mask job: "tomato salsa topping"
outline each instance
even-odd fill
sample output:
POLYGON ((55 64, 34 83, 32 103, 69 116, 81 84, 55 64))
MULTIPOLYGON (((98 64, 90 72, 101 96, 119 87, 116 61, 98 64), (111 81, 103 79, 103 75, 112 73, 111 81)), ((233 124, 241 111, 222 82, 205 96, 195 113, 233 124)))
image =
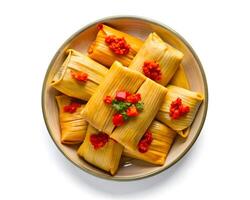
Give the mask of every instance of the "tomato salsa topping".
POLYGON ((85 72, 75 71, 71 70, 71 76, 75 79, 81 82, 86 82, 88 78, 88 74, 84 73, 85 72))
POLYGON ((111 96, 108 96, 104 97, 103 101, 107 104, 112 104, 112 102, 113 100, 111 96))
POLYGON ((108 135, 105 133, 100 132, 97 134, 91 134, 90 137, 90 141, 92 145, 93 145, 95 150, 96 150, 102 147, 107 143, 109 139, 109 135, 108 135))
POLYGON ((137 93, 138 94, 133 94, 128 96, 126 99, 128 102, 132 103, 136 103, 140 101, 141 99, 141 94, 137 93))
POLYGON ((127 110, 126 112, 127 116, 131 117, 135 117, 139 115, 139 113, 135 105, 131 105, 127 110))
POLYGON ((72 102, 68 105, 65 105, 63 108, 64 112, 73 113, 77 110, 77 108, 81 107, 81 104, 76 102, 72 102))
POLYGON ((97 27, 98 30, 102 30, 103 28, 103 24, 98 24, 97 27))
POLYGON ((113 117, 112 121, 115 126, 122 126, 124 123, 124 118, 122 114, 118 113, 116 113, 113 117))
POLYGON ((146 153, 148 151, 149 147, 152 142, 153 139, 152 134, 150 131, 147 131, 143 136, 138 144, 138 151, 142 153, 146 153))
POLYGON ((116 92, 116 94, 115 99, 119 101, 125 101, 127 97, 129 94, 128 92, 124 91, 120 91, 116 92))
POLYGON ((110 96, 105 96, 103 100, 105 104, 112 105, 116 112, 114 115, 112 120, 114 125, 117 126, 122 126, 125 122, 127 120, 131 117, 135 117, 139 115, 139 112, 143 110, 144 108, 144 106, 142 102, 140 102, 141 100, 141 96, 139 93, 135 94, 132 94, 126 91, 117 91, 115 97, 113 98, 110 96))
POLYGON ((110 35, 105 37, 105 43, 110 47, 108 48, 116 54, 121 55, 125 55, 129 53, 130 45, 128 44, 127 43, 125 39, 123 38, 125 37, 120 38, 113 35, 110 35))
POLYGON ((143 70, 143 71, 145 75, 146 76, 151 79, 157 81, 161 80, 161 70, 159 64, 154 61, 145 61, 143 67, 142 66, 143 70))
POLYGON ((182 99, 178 97, 175 101, 172 101, 170 108, 170 114, 169 114, 172 119, 177 119, 188 113, 190 111, 190 107, 188 106, 183 105, 182 100, 182 99))

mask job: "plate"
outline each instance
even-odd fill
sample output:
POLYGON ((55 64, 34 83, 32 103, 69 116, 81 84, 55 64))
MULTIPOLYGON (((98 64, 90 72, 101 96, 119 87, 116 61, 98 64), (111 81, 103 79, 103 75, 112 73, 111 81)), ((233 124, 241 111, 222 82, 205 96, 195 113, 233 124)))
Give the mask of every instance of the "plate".
POLYGON ((99 20, 84 27, 71 36, 59 49, 52 60, 48 68, 44 81, 42 92, 42 107, 44 119, 49 133, 54 142, 58 148, 64 155, 68 159, 75 165, 81 169, 96 176, 103 178, 115 180, 132 180, 139 179, 154 175, 167 169, 172 166, 183 157, 195 142, 199 135, 203 126, 206 116, 208 104, 208 92, 205 74, 200 61, 191 46, 177 33, 167 26, 149 19, 127 16, 122 16, 120 17, 111 17, 99 20), (163 166, 155 166, 139 160, 123 157, 121 163, 120 168, 115 176, 112 176, 101 170, 89 164, 76 155, 77 146, 69 146, 61 144, 60 139, 60 128, 58 118, 58 112, 55 97, 59 93, 49 85, 53 77, 53 76, 59 68, 66 57, 65 51, 69 48, 72 48, 86 54, 88 47, 95 39, 97 32, 96 26, 101 23, 104 23, 115 28, 133 35, 144 40, 150 32, 155 32, 165 41, 184 53, 184 58, 182 62, 190 85, 190 89, 194 91, 198 91, 204 94, 204 100, 190 129, 189 137, 185 141, 181 138, 177 138, 169 153, 166 161, 163 166))

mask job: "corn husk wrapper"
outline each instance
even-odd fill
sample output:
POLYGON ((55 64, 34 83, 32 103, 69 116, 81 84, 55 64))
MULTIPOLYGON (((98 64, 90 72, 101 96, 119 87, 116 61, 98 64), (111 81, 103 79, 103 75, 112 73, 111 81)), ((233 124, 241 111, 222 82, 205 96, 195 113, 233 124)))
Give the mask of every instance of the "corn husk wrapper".
POLYGON ((100 131, 106 133, 110 135, 115 127, 113 124, 112 119, 115 111, 111 106, 104 103, 103 100, 107 95, 114 97, 117 91, 127 91, 131 93, 135 93, 145 80, 146 78, 142 74, 129 69, 125 67, 119 62, 115 61, 109 71, 107 75, 94 94, 90 99, 83 110, 82 113, 83 118, 87 120, 90 124, 100 131))
POLYGON ((98 149, 94 149, 93 145, 91 144, 90 139, 91 134, 98 134, 99 131, 90 125, 89 124, 87 131, 86 137, 84 141, 77 151, 78 155, 82 157, 88 162, 99 168, 111 173, 113 175, 115 174, 118 168, 123 148, 120 144, 111 139, 102 147, 98 149))
POLYGON ((143 73, 143 66, 145 61, 154 61, 159 64, 159 66, 161 70, 161 79, 157 81, 160 84, 164 86, 169 82, 179 67, 183 57, 183 54, 178 50, 166 43, 155 33, 151 33, 145 41, 143 45, 140 49, 135 57, 132 61, 129 66, 129 68, 140 72, 143 73))
MULTIPOLYGON (((177 70, 170 82, 170 84, 176 86, 181 87, 185 89, 190 89, 190 87, 188 79, 186 73, 182 64, 181 64, 179 68, 177 70)), ((178 133, 181 137, 185 138, 189 135, 190 129, 191 128, 187 128, 187 129, 180 131, 178 131, 178 133)))
POLYGON ((136 54, 139 50, 143 43, 141 40, 133 36, 110 27, 105 25, 104 24, 102 29, 98 31, 95 41, 93 42, 89 48, 88 53, 89 53, 89 57, 108 67, 112 65, 114 61, 118 61, 122 63, 124 66, 128 66, 136 54), (114 53, 109 48, 105 42, 105 37, 112 35, 113 35, 120 38, 124 37, 124 38, 129 45, 130 45, 130 49, 128 54, 124 55, 118 55, 114 53))
POLYGON ((195 92, 182 88, 175 86, 170 85, 166 88, 168 89, 168 93, 165 98, 164 102, 161 107, 156 117, 156 119, 160 121, 168 126, 174 130, 181 133, 184 129, 189 128, 192 123, 195 117, 200 105, 202 102, 204 97, 201 93, 195 92), (175 101, 178 97, 182 99, 182 103, 190 107, 190 111, 186 114, 178 119, 171 119, 169 112, 172 101, 175 101))
POLYGON ((106 75, 108 71, 108 69, 90 58, 72 49, 67 50, 68 55, 62 66, 55 75, 52 81, 51 85, 58 90, 64 94, 68 95, 68 96, 84 100, 88 100, 94 93, 99 85, 106 75), (78 71, 83 72, 88 74, 88 80, 85 82, 80 82, 71 77, 71 71, 78 71))
POLYGON ((189 82, 183 66, 184 65, 180 65, 180 67, 179 67, 169 83, 171 85, 172 85, 184 88, 185 89, 190 89, 189 82))
POLYGON ((149 79, 146 79, 146 80, 142 85, 137 92, 141 94, 141 102, 143 102, 144 106, 144 110, 137 116, 128 120, 129 121, 122 126, 116 128, 111 135, 111 139, 112 138, 117 141, 121 144, 126 148, 128 149, 135 150, 137 149, 137 145, 140 140, 148 128, 155 117, 159 109, 160 108, 167 93, 167 89, 164 87, 160 85, 149 79))
POLYGON ((87 128, 87 123, 82 117, 80 113, 84 107, 86 105, 81 105, 81 107, 77 108, 76 112, 72 113, 70 113, 64 112, 64 106, 71 104, 72 98, 69 97, 64 95, 58 95, 60 96, 56 96, 59 112, 59 120, 61 131, 61 142, 64 144, 77 144, 82 143, 83 139, 84 140, 87 128))
POLYGON ((154 120, 148 129, 152 134, 153 138, 153 140, 149 147, 148 151, 144 153, 139 152, 137 149, 135 150, 124 149, 124 155, 130 157, 146 161, 150 163, 158 165, 162 165, 164 164, 167 157, 169 151, 173 143, 176 136, 176 132, 169 128, 165 125, 155 120, 154 120))

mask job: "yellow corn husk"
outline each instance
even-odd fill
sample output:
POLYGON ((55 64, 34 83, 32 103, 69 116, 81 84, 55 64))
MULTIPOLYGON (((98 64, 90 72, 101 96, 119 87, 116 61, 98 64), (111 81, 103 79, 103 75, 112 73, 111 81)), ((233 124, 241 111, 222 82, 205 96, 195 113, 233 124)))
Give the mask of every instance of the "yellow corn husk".
POLYGON ((94 61, 88 57, 72 49, 67 50, 68 55, 62 66, 59 70, 55 75, 52 81, 51 85, 58 90, 63 93, 69 96, 84 100, 87 100, 93 95, 101 81, 103 80, 107 73, 108 69, 100 64, 94 61), (74 71, 79 71, 84 72, 88 74, 88 79, 86 82, 82 83, 72 78, 71 74, 71 70, 74 71))
POLYGON ((98 149, 94 149, 93 145, 91 144, 90 139, 91 134, 98 134, 98 130, 97 130, 89 124, 87 131, 86 137, 84 141, 77 151, 78 155, 82 157, 88 162, 106 171, 111 173, 113 175, 115 174, 118 168, 123 148, 120 144, 115 141, 111 139, 102 147, 98 149))
POLYGON ((61 131, 61 143, 66 144, 78 144, 82 142, 84 140, 87 128, 87 123, 82 117, 80 113, 84 107, 86 105, 81 105, 74 113, 70 113, 64 112, 64 106, 71 104, 72 98, 69 97, 64 95, 58 95, 60 96, 56 96, 59 112, 59 119, 61 131))
POLYGON ((183 57, 183 54, 179 51, 163 41, 156 33, 151 33, 148 37, 139 51, 132 61, 129 66, 129 68, 140 72, 143 73, 143 66, 145 61, 154 61, 158 63, 160 67, 162 75, 161 80, 157 81, 160 84, 164 86, 168 83, 178 69, 183 57))
POLYGON ((141 94, 141 100, 144 104, 144 109, 137 117, 129 119, 127 123, 122 126, 116 128, 111 135, 111 139, 112 138, 117 141, 121 144, 128 149, 135 150, 137 147, 137 145, 140 140, 148 128, 155 117, 167 93, 167 89, 164 87, 160 85, 149 79, 147 79, 142 85, 137 92, 141 94))
POLYGON ((189 127, 192 123, 194 119, 200 105, 204 98, 202 94, 197 92, 195 92, 182 88, 175 86, 170 85, 166 88, 168 89, 168 93, 165 98, 164 102, 161 107, 156 117, 156 119, 162 122, 174 130, 178 131, 179 132, 189 127), (171 103, 177 99, 179 96, 182 100, 182 103, 190 107, 190 111, 185 115, 181 117, 178 119, 171 119, 169 112, 171 103))
POLYGON ((125 148, 123 154, 126 156, 146 161, 150 163, 158 165, 162 165, 164 164, 167 157, 169 151, 176 136, 176 132, 169 128, 165 125, 155 120, 154 120, 148 129, 148 131, 152 133, 153 140, 149 147, 148 151, 144 153, 139 152, 136 148, 136 150, 130 150, 125 148))
POLYGON ((181 131, 176 132, 183 138, 187 138, 189 134, 190 130, 190 127, 189 127, 181 131))
POLYGON ((121 63, 115 61, 111 67, 106 77, 100 85, 94 94, 90 99, 86 105, 82 112, 82 116, 93 126, 100 131, 104 132, 110 135, 114 128, 114 126, 112 122, 112 118, 115 111, 112 106, 108 105, 103 102, 104 97, 108 95, 111 96, 115 96, 116 92, 120 90, 127 91, 131 93, 135 93, 142 84, 146 78, 141 74, 124 67, 121 63))
MULTIPOLYGON (((177 70, 170 82, 170 85, 172 85, 184 88, 185 89, 190 89, 190 87, 188 79, 183 66, 182 63, 179 68, 177 70)), ((188 128, 186 129, 178 132, 179 135, 184 138, 187 138, 188 134, 189 136, 190 128, 188 128)))
POLYGON ((180 65, 180 66, 174 75, 170 82, 170 85, 172 85, 184 88, 185 89, 190 89, 189 82, 186 75, 183 65, 180 65))
POLYGON ((123 32, 117 30, 105 25, 103 25, 103 29, 99 30, 96 38, 89 48, 88 52, 90 57, 95 60, 108 67, 110 67, 113 63, 116 60, 120 62, 125 66, 129 65, 131 61, 139 50, 143 43, 140 39, 136 38, 135 37, 123 32), (106 44, 105 41, 105 37, 110 35, 113 35, 119 37, 124 37, 126 41, 130 46, 129 54, 125 55, 118 55, 112 52, 106 44))

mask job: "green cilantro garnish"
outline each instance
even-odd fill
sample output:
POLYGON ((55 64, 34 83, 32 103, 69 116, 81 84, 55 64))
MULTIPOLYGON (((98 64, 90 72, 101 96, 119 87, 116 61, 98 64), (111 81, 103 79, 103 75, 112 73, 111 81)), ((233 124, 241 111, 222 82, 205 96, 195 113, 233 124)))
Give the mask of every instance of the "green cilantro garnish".
POLYGON ((128 116, 126 112, 124 111, 120 113, 122 114, 124 120, 128 120, 129 117, 128 116))
POLYGON ((135 104, 136 108, 140 111, 142 111, 144 108, 144 104, 141 102, 139 102, 135 104))
POLYGON ((120 113, 127 110, 128 107, 131 106, 131 103, 122 102, 122 101, 113 100, 112 103, 113 108, 120 113))

